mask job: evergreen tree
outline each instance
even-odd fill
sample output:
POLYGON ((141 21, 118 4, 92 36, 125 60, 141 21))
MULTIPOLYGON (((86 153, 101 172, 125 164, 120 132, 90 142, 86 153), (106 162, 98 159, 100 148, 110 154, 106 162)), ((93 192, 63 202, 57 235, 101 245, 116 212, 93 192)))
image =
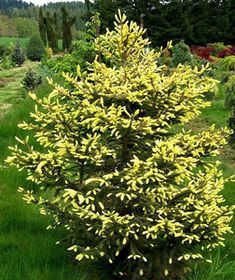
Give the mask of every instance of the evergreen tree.
POLYGON ((63 41, 63 49, 65 50, 69 50, 70 47, 72 42, 72 34, 71 27, 75 24, 76 18, 77 17, 74 17, 70 18, 68 13, 65 7, 62 7, 61 11, 62 13, 62 23, 63 41))
POLYGON ((223 41, 226 43, 235 44, 235 38, 234 33, 235 27, 234 18, 234 0, 170 0, 166 1, 156 0, 115 0, 117 1, 109 0, 94 0, 94 7, 100 14, 102 31, 107 27, 112 27, 112 19, 113 21, 115 11, 119 8, 127 13, 129 19, 133 19, 140 24, 140 16, 143 15, 144 25, 148 31, 147 35, 150 37, 154 44, 161 45, 170 40, 177 41, 177 42, 183 39, 190 44, 200 44, 204 45, 211 42, 223 41))
MULTIPOLYGON (((223 42, 227 42, 230 40, 231 36, 231 31, 230 27, 234 25, 230 25, 230 16, 231 2, 230 0, 222 0, 224 1, 220 1, 218 10, 219 12, 218 19, 220 20, 217 20, 218 24, 218 34, 217 36, 221 39, 219 40, 223 42)), ((233 14, 233 17, 235 17, 235 14, 233 14)), ((218 40, 217 41, 218 43, 218 40)))
POLYGON ((118 6, 117 2, 112 0, 99 0, 94 2, 94 9, 99 12, 100 16, 101 24, 101 32, 104 32, 107 27, 111 28, 112 26, 113 28, 114 16, 114 15, 116 11, 119 7, 121 9, 124 7, 121 5, 118 6))
POLYGON ((58 38, 57 34, 58 30, 56 30, 56 24, 54 16, 50 16, 52 15, 48 12, 47 11, 46 20, 47 35, 48 43, 49 47, 55 52, 58 51, 58 38))
POLYGON ((42 40, 45 46, 47 46, 48 42, 47 37, 47 25, 45 16, 44 16, 42 8, 40 8, 39 11, 39 19, 38 23, 39 27, 39 32, 42 40))
POLYGON ((58 16, 56 12, 54 12, 53 21, 54 25, 54 29, 56 44, 56 48, 58 51, 58 42, 60 35, 60 29, 58 20, 58 16))
POLYGON ((30 136, 23 139, 18 139, 20 147, 16 145, 11 148, 12 154, 7 161, 21 170, 25 170, 28 174, 27 179, 33 182, 35 191, 20 189, 24 194, 25 201, 39 205, 42 214, 51 215, 54 220, 50 228, 62 226, 68 231, 65 239, 69 244, 69 249, 78 261, 100 259, 106 264, 110 263, 110 270, 117 277, 111 279, 134 280, 159 280, 180 279, 190 262, 204 259, 204 249, 212 249, 223 245, 225 234, 231 232, 230 224, 235 207, 226 205, 221 193, 225 182, 215 157, 226 142, 226 137, 230 134, 226 129, 217 131, 214 127, 197 134, 185 130, 179 131, 174 125, 186 123, 198 115, 201 109, 208 106, 203 97, 209 91, 214 89, 216 81, 204 74, 208 68, 194 69, 186 65, 180 65, 172 71, 164 67, 158 67, 156 63, 160 55, 153 50, 145 51, 150 42, 143 37, 145 31, 133 22, 127 23, 126 17, 120 14, 117 18, 115 30, 96 39, 96 46, 114 67, 96 60, 91 64, 89 73, 83 73, 77 68, 78 77, 66 76, 67 81, 74 86, 73 90, 55 84, 52 93, 40 100, 34 93, 30 95, 38 105, 32 115, 34 122, 19 124, 22 129, 32 132, 40 147, 32 147, 30 136))
POLYGON ((12 62, 16 65, 20 67, 24 62, 25 61, 25 57, 21 48, 19 44, 17 43, 12 52, 11 57, 12 62))
POLYGON ((235 13, 235 0, 231 0, 230 12, 229 14, 230 30, 230 34, 229 43, 232 44, 232 43, 235 44, 235 15, 234 17, 235 13))
POLYGON ((30 37, 29 42, 27 48, 27 58, 33 61, 40 61, 45 54, 45 50, 43 42, 39 34, 34 34, 30 37))

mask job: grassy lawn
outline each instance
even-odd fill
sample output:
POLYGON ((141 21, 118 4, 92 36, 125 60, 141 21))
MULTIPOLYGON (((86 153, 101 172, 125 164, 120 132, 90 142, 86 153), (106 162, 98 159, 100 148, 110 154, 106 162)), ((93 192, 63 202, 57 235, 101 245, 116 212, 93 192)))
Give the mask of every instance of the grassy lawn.
MULTIPOLYGON (((14 169, 5 166, 4 160, 9 153, 8 146, 15 144, 15 136, 22 137, 24 133, 16 127, 20 121, 29 119, 29 112, 33 110, 34 105, 29 98, 22 98, 22 88, 20 82, 28 67, 33 65, 26 63, 23 67, 0 72, 0 79, 5 81, 5 86, 0 87, 0 102, 1 106, 0 123, 0 144, 1 148, 0 159, 0 250, 0 280, 7 280, 85 280, 89 279, 87 275, 87 268, 84 264, 82 268, 77 265, 72 264, 71 257, 67 252, 66 248, 60 245, 55 245, 56 241, 62 236, 62 232, 45 230, 49 223, 48 217, 41 216, 37 207, 26 205, 17 191, 19 186, 27 186, 28 184, 25 179, 25 174, 19 172, 14 169)), ((37 93, 40 96, 47 94, 51 89, 45 80, 42 85, 38 88, 37 93)))
POLYGON ((21 82, 25 75, 25 74, 29 68, 34 67, 36 64, 29 61, 26 61, 22 67, 6 70, 2 70, 0 73, 0 118, 10 109, 13 104, 16 104, 21 101, 25 94, 25 92, 22 87, 21 82))
MULTIPOLYGON (((0 45, 5 45, 7 48, 11 43, 16 44, 18 42, 23 49, 26 49, 27 47, 27 43, 28 45, 29 38, 25 38, 9 37, 1 37, 0 35, 0 45)), ((59 46, 59 50, 62 50, 62 40, 59 40, 58 42, 59 46)))
POLYGON ((16 44, 18 41, 19 43, 22 48, 26 48, 28 43, 28 38, 24 38, 10 37, 0 37, 0 45, 5 45, 7 48, 11 43, 16 44))
MULTIPOLYGON (((214 251, 210 254, 207 255, 213 260, 213 264, 206 264, 198 265, 194 266, 192 273, 186 278, 184 280, 235 280, 235 239, 233 234, 226 236, 225 247, 223 247, 214 251)), ((226 126, 231 110, 224 107, 224 101, 226 93, 223 85, 219 85, 219 89, 217 93, 212 101, 211 106, 203 110, 201 115, 196 119, 186 126, 194 131, 200 131, 208 128, 210 125, 215 124, 217 128, 220 128, 226 126)), ((225 176, 229 176, 234 174, 235 166, 235 150, 230 147, 228 144, 221 152, 217 159, 221 161, 221 168, 225 176)), ((225 199, 227 204, 231 205, 235 204, 235 182, 227 182, 225 186, 223 193, 225 199)), ((233 219, 233 229, 235 232, 235 219, 233 219)))

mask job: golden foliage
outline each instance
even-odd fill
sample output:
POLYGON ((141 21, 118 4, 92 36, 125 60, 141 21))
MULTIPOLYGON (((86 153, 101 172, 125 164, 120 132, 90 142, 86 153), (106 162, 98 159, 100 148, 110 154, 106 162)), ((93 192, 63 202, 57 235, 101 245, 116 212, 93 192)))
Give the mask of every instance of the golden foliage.
POLYGON ((28 171, 28 179, 39 185, 39 192, 24 191, 24 200, 41 205, 42 214, 52 214, 56 222, 50 227, 55 227, 61 224, 69 231, 70 245, 69 250, 74 252, 77 260, 103 258, 116 265, 117 273, 131 279, 128 273, 139 275, 140 279, 144 273, 147 279, 165 279, 176 273, 180 265, 191 259, 203 259, 202 254, 198 251, 199 247, 209 249, 223 245, 224 235, 231 231, 229 224, 232 218, 233 208, 225 205, 224 200, 220 193, 224 185, 224 180, 217 163, 212 158, 226 142, 225 138, 229 133, 226 129, 218 131, 212 126, 209 130, 197 135, 183 131, 172 136, 168 131, 176 124, 183 124, 198 115, 201 109, 209 105, 203 98, 204 94, 212 91, 216 81, 204 75, 208 67, 200 69, 180 65, 171 72, 164 66, 158 67, 156 62, 160 54, 148 49, 149 41, 143 38, 145 31, 119 13, 116 18, 115 29, 96 39, 97 48, 108 61, 108 66, 97 58, 90 67, 91 73, 81 73, 79 66, 77 80, 67 74, 66 79, 75 87, 72 91, 55 84, 54 89, 47 98, 40 99, 30 94, 37 104, 35 110, 31 115, 33 123, 23 123, 19 126, 25 130, 35 130, 36 141, 44 148, 37 152, 29 143, 29 139, 17 139, 23 147, 11 147, 12 154, 7 161, 11 164, 28 171))

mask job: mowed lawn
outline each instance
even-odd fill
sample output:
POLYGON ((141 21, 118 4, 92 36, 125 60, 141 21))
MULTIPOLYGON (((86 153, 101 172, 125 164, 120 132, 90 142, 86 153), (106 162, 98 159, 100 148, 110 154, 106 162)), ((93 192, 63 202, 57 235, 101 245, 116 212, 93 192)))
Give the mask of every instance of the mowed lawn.
POLYGON ((0 45, 3 45, 7 47, 11 45, 12 44, 14 44, 19 43, 21 47, 25 49, 27 46, 29 38, 28 40, 28 38, 24 38, 10 37, 0 37, 0 45))
MULTIPOLYGON (((29 112, 33 111, 34 105, 30 98, 24 93, 21 85, 21 81, 29 67, 36 66, 31 63, 27 63, 22 67, 0 72, 1 87, 0 88, 0 147, 1 151, 0 156, 0 280, 82 280, 95 279, 87 277, 88 271, 91 276, 90 268, 85 265, 81 267, 77 263, 71 262, 71 257, 65 245, 56 245, 56 241, 60 240, 63 235, 63 230, 59 231, 48 231, 46 228, 50 222, 49 217, 40 215, 37 207, 25 204, 17 190, 21 186, 29 186, 24 173, 20 173, 16 170, 5 165, 4 160, 9 154, 8 146, 16 144, 15 136, 24 137, 24 133, 16 126, 20 121, 29 119, 29 112)), ((37 95, 42 96, 47 94, 52 90, 45 80, 37 90, 37 95)))
MULTIPOLYGON (((1 37, 0 35, 0 45, 5 45, 3 46, 9 47, 11 44, 16 45, 18 42, 20 46, 25 50, 26 50, 29 40, 29 38, 25 38, 9 37, 1 37)), ((58 40, 59 50, 62 50, 62 40, 58 40)))
POLYGON ((28 61, 24 63, 22 67, 6 70, 0 70, 0 118, 2 118, 2 116, 8 112, 12 105, 17 103, 21 101, 24 97, 25 93, 21 84, 22 79, 24 78, 25 74, 30 67, 34 67, 35 65, 36 64, 28 61))

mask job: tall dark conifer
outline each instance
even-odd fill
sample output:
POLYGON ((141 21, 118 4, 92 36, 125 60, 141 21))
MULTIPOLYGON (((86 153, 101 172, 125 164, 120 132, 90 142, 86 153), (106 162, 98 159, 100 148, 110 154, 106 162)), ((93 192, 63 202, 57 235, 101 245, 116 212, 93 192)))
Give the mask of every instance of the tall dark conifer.
POLYGON ((47 46, 48 41, 47 40, 47 28, 46 19, 43 13, 43 11, 41 7, 39 10, 39 18, 38 23, 40 36, 45 46, 47 46))
POLYGON ((54 16, 50 16, 52 15, 48 12, 47 13, 46 17, 47 35, 49 48, 50 46, 55 53, 58 49, 58 39, 56 34, 57 30, 55 30, 55 25, 54 16))
POLYGON ((229 43, 231 44, 235 44, 235 15, 234 17, 235 13, 235 0, 231 0, 231 4, 230 8, 229 19, 231 28, 230 29, 230 36, 229 43))
POLYGON ((62 7, 61 11, 62 13, 62 23, 63 41, 63 49, 65 50, 69 50, 70 47, 72 42, 72 33, 71 29, 74 24, 75 24, 76 18, 77 17, 74 17, 70 18, 66 9, 64 8, 66 7, 62 7))
POLYGON ((54 14, 53 18, 54 28, 55 38, 56 44, 56 48, 58 51, 58 43, 60 32, 59 24, 58 19, 57 13, 55 11, 54 14))

